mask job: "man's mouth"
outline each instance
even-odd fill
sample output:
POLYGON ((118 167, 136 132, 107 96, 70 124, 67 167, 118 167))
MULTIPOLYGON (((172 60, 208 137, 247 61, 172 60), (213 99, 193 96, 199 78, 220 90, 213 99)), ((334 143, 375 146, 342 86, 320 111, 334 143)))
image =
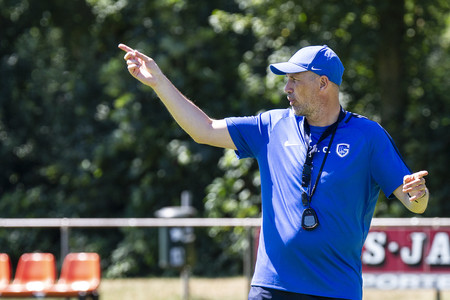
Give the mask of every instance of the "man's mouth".
POLYGON ((289 95, 288 94, 287 98, 291 106, 292 106, 295 101, 295 98, 293 96, 289 95))

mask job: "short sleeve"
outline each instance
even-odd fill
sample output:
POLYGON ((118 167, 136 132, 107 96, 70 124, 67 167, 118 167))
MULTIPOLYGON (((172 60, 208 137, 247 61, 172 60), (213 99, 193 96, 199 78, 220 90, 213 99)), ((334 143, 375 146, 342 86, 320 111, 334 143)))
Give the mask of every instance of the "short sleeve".
POLYGON ((392 198, 392 195, 396 188, 403 184, 403 177, 412 173, 404 161, 395 144, 391 137, 381 126, 377 124, 378 127, 374 130, 371 141, 371 147, 372 147, 370 164, 372 176, 381 188, 387 197, 392 198))
POLYGON ((262 128, 260 116, 252 116, 248 117, 233 117, 225 119, 227 124, 228 130, 233 141, 237 149, 236 152, 238 158, 256 157, 259 150, 263 142, 263 134, 261 128, 262 128))

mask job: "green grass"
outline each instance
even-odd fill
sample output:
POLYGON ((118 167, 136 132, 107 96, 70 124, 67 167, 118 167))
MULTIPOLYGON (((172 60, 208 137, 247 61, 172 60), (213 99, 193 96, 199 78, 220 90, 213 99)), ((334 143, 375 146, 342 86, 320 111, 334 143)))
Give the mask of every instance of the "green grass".
MULTIPOLYGON (((141 279, 103 279, 99 290, 100 300, 122 300, 126 299, 141 300, 182 300, 182 282, 180 278, 143 278, 141 279)), ((247 300, 248 285, 247 280, 243 277, 232 277, 230 278, 191 278, 189 284, 190 296, 190 300, 247 300)), ((369 289, 364 291, 364 300, 436 300, 436 292, 433 290, 396 290, 382 291, 369 289)), ((440 300, 450 300, 450 291, 442 291, 440 300)))
MULTIPOLYGON (((103 280, 101 285, 100 294, 101 300, 120 300, 124 299, 143 300, 178 300, 182 299, 182 283, 180 278, 152 278, 150 279, 131 279, 103 280)), ((234 277, 232 278, 191 278, 189 286, 190 292, 190 300, 247 300, 248 282, 244 277, 234 277)), ((364 300, 436 300, 436 293, 434 290, 396 290, 382 291, 371 289, 364 290, 364 300)), ((440 300, 450 300, 450 291, 442 291, 440 300)))
MULTIPOLYGON (((102 300, 120 300, 124 299, 143 300, 177 300, 182 299, 182 292, 183 290, 181 278, 152 278, 150 279, 129 279, 105 280, 101 283, 100 294, 102 300)), ((242 300, 247 299, 247 280, 243 277, 234 277, 232 278, 222 278, 218 279, 202 278, 191 278, 189 282, 189 290, 190 300, 211 300, 215 299, 220 300, 242 300)))

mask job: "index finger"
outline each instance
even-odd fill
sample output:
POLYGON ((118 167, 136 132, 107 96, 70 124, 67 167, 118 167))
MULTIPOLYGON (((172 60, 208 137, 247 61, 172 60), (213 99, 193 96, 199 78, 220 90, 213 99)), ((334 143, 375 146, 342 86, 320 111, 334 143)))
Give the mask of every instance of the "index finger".
POLYGON ((415 179, 419 179, 423 177, 428 175, 428 171, 420 171, 418 172, 413 174, 415 179))
POLYGON ((127 52, 131 52, 135 51, 135 50, 126 45, 121 43, 121 44, 118 45, 118 49, 119 48, 124 51, 127 52))
POLYGON ((135 53, 136 57, 141 59, 147 62, 151 60, 150 57, 149 57, 142 53, 136 50, 135 49, 135 53))
POLYGON ((405 176, 403 182, 405 183, 403 184, 410 183, 416 181, 418 181, 423 177, 429 174, 428 173, 427 171, 420 171, 409 175, 407 175, 405 176))

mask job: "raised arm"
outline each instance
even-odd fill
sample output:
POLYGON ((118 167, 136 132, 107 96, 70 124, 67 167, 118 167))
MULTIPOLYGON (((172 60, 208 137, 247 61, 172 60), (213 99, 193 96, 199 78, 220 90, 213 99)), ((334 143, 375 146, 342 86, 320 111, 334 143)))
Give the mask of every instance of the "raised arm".
POLYGON ((156 93, 180 127, 184 130, 198 143, 225 148, 236 149, 227 128, 225 120, 214 120, 209 117, 191 101, 184 96, 166 77, 153 59, 123 44, 119 44, 119 48, 126 52, 124 59, 127 63, 130 74, 144 84, 152 88, 156 93))
POLYGON ((415 213, 422 213, 425 211, 428 204, 429 196, 429 192, 426 186, 424 177, 428 175, 428 171, 420 171, 410 175, 406 175, 403 180, 403 184, 394 191, 394 195, 411 211, 415 213))

